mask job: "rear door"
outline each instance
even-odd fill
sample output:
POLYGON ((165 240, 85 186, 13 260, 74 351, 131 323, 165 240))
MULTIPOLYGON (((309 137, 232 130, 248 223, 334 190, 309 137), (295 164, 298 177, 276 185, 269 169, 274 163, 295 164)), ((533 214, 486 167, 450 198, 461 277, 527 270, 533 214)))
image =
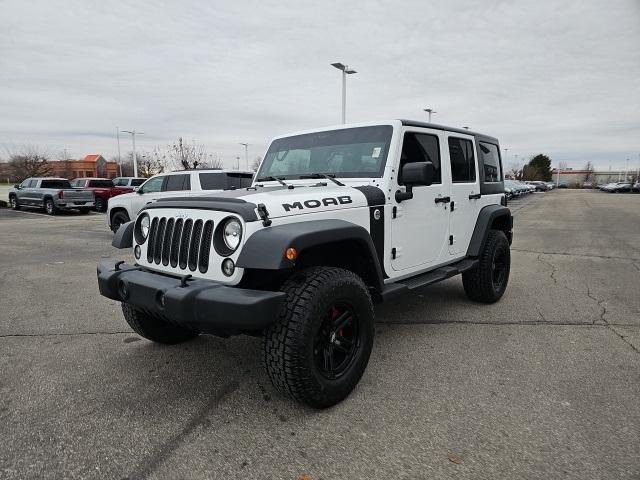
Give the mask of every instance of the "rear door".
POLYGON ((474 136, 446 132, 446 146, 448 150, 451 172, 451 198, 449 224, 449 253, 456 257, 465 255, 470 241, 470 237, 476 221, 480 196, 480 189, 474 136))
MULTIPOLYGON (((413 186, 413 198, 395 204, 396 216, 392 220, 392 257, 391 264, 394 271, 412 273, 417 270, 426 269, 444 256, 449 257, 446 246, 449 223, 449 204, 447 198, 449 194, 449 163, 441 161, 445 137, 443 131, 427 129, 409 128, 404 130, 399 172, 405 163, 431 161, 434 165, 434 180, 431 186, 413 186)), ((403 188, 402 175, 398 175, 398 188, 403 188)))

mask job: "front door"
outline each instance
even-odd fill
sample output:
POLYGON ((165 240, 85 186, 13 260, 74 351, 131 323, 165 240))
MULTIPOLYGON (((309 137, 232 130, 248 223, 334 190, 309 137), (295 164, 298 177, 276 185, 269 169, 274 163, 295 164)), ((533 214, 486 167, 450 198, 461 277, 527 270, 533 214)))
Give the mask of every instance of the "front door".
POLYGON ((454 133, 446 133, 446 147, 449 153, 451 174, 451 190, 450 223, 449 252, 453 257, 465 256, 470 241, 470 237, 474 228, 478 210, 479 191, 479 185, 474 140, 473 136, 454 133))
POLYGON ((413 198, 394 204, 396 208, 396 218, 392 219, 392 258, 391 263, 393 270, 410 273, 414 270, 419 270, 437 262, 444 255, 448 256, 446 244, 448 236, 449 220, 449 204, 446 199, 449 195, 449 163, 441 161, 441 152, 443 152, 444 132, 430 129, 408 129, 404 130, 398 181, 399 188, 402 188, 401 167, 408 162, 417 162, 432 161, 435 171, 433 185, 413 187, 413 198))

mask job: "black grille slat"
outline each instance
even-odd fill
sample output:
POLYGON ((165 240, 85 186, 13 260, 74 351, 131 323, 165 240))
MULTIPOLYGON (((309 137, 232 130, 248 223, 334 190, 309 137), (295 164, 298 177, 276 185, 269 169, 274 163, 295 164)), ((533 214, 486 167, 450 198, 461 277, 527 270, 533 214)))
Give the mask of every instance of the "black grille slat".
POLYGON ((203 228, 203 224, 202 220, 196 220, 194 225, 189 248, 188 263, 189 268, 191 271, 195 271, 197 267, 198 252, 200 246, 201 236, 203 228))
POLYGON ((210 252, 212 242, 213 228, 213 221, 209 220, 204 225, 200 249, 199 254, 198 266, 201 273, 205 273, 208 269, 210 252))
POLYGON ((160 264, 161 258, 161 254, 164 241, 165 230, 166 224, 166 219, 164 217, 160 219, 158 227, 156 241, 154 247, 154 261, 156 264, 160 264))
POLYGON ((186 269, 187 265, 187 259, 189 246, 189 242, 191 235, 191 231, 193 227, 193 222, 191 219, 187 219, 184 223, 183 231, 181 237, 179 257, 179 265, 180 269, 186 269))
POLYGON ((172 243, 172 239, 174 232, 174 222, 175 222, 173 218, 169 218, 167 222, 166 227, 162 249, 162 264, 166 267, 169 263, 169 258, 170 248, 172 243))
POLYGON ((153 260, 153 254, 156 237, 158 222, 158 218, 154 218, 150 225, 150 229, 148 238, 147 255, 147 260, 150 264, 153 260))
POLYGON ((170 263, 173 268, 177 267, 178 263, 178 255, 182 236, 182 232, 183 220, 179 218, 175 223, 170 252, 170 263))

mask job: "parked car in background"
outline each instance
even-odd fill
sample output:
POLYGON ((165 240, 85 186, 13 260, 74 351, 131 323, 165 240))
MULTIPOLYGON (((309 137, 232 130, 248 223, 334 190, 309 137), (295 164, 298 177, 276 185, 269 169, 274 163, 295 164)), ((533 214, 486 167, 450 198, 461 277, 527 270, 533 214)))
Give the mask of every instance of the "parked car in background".
POLYGON ((552 182, 546 182, 546 184, 549 189, 550 190, 554 190, 552 189, 556 188, 555 184, 552 182))
POLYGON ((129 188, 133 189, 134 187, 138 187, 144 183, 148 179, 143 177, 115 177, 113 181, 114 186, 118 188, 129 188))
POLYGON ((546 183, 542 181, 527 181, 526 184, 533 186, 535 189, 535 191, 546 191, 549 189, 546 183))
POLYGON ((590 182, 583 182, 582 184, 582 188, 586 189, 590 189, 595 188, 595 187, 594 183, 590 182))
POLYGON ((253 176, 253 172, 233 170, 226 170, 200 169, 198 170, 179 171, 160 174, 145 181, 135 192, 117 196, 109 199, 107 213, 108 224, 112 231, 116 232, 121 225, 136 217, 138 213, 144 206, 161 198, 202 195, 203 193, 251 186, 253 176))
POLYGON ((568 187, 568 186, 567 182, 561 182, 558 184, 558 188, 565 189, 569 188, 568 187))
POLYGON ((615 193, 632 192, 632 186, 631 182, 616 182, 606 186, 601 189, 604 191, 610 193, 615 193))
POLYGON ((44 209, 50 215, 54 215, 61 210, 77 209, 84 214, 89 213, 94 204, 93 190, 72 188, 69 180, 63 178, 49 177, 33 177, 25 180, 19 185, 15 185, 9 192, 9 199, 12 209, 16 210, 25 207, 44 209))
POLYGON ((111 179, 101 178, 78 178, 71 181, 72 188, 80 188, 92 190, 94 195, 94 205, 97 212, 105 212, 107 209, 109 199, 115 196, 134 191, 132 187, 115 187, 113 182, 111 179))
POLYGON ((636 181, 633 187, 633 191, 636 192, 640 192, 640 181, 636 181))

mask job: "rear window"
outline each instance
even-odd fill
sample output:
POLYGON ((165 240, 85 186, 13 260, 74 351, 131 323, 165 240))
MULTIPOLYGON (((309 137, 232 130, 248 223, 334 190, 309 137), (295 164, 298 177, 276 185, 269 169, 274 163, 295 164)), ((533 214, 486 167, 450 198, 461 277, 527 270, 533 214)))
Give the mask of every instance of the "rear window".
POLYGON ((163 191, 172 191, 189 190, 189 174, 180 174, 178 175, 167 175, 164 186, 163 191))
POLYGON ((67 180, 43 180, 41 183, 41 188, 63 189, 72 188, 70 182, 67 180))
POLYGON ((110 180, 91 180, 93 181, 89 181, 89 187, 100 188, 110 188, 114 186, 112 181, 110 180))
POLYGON ((253 175, 240 173, 200 173, 199 176, 201 186, 203 190, 224 190, 234 188, 243 188, 251 186, 253 175))
POLYGON ((479 148, 483 165, 483 173, 481 174, 484 178, 484 183, 493 182, 497 182, 501 181, 500 157, 497 146, 489 143, 481 142, 479 144, 479 148))

